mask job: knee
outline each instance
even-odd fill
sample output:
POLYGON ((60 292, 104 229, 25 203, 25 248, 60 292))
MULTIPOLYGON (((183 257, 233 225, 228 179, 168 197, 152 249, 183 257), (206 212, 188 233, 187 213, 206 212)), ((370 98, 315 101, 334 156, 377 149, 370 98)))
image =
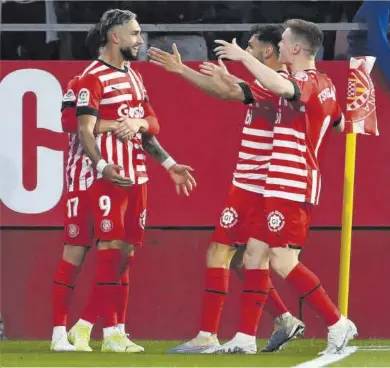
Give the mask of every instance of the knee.
POLYGON ((207 267, 212 268, 229 268, 230 262, 233 255, 234 255, 235 249, 229 246, 218 243, 212 242, 209 247, 206 256, 206 261, 207 267))
POLYGON ((89 249, 88 247, 80 246, 73 246, 65 245, 63 253, 63 260, 74 265, 75 266, 81 266, 89 249))
POLYGON ((231 260, 229 268, 232 271, 241 279, 243 278, 243 268, 244 264, 243 263, 243 259, 246 247, 239 247, 236 251, 231 260))
POLYGON ((268 248, 265 244, 258 242, 248 242, 247 248, 244 254, 243 259, 243 263, 246 269, 265 269, 269 268, 269 252, 268 248))
POLYGON ((274 252, 276 251, 271 250, 270 260, 271 268, 284 279, 286 279, 289 274, 296 266, 299 262, 297 257, 296 257, 291 253, 280 254, 279 252, 274 252))
POLYGON ((122 253, 123 257, 128 258, 133 257, 134 255, 135 250, 135 246, 133 244, 123 243, 120 248, 122 253))

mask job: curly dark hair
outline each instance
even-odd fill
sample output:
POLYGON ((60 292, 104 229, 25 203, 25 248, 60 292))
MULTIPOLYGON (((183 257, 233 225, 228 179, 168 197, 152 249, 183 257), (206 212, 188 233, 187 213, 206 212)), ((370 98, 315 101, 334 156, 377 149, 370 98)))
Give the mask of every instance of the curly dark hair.
POLYGON ((102 45, 103 46, 107 44, 108 40, 107 34, 113 27, 117 26, 122 25, 132 20, 137 18, 136 14, 128 10, 114 9, 110 9, 103 14, 99 22, 100 30, 100 37, 102 45))
POLYGON ((274 51, 278 56, 279 52, 279 48, 278 45, 282 38, 282 35, 285 29, 282 25, 270 24, 269 25, 261 26, 260 25, 256 26, 251 29, 251 36, 255 35, 259 41, 270 43, 273 47, 274 51))

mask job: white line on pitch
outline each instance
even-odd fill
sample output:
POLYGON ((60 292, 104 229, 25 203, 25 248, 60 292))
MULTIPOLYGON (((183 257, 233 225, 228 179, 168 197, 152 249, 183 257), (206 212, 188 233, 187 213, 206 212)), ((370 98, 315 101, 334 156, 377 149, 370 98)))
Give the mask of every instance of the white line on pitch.
POLYGON ((325 367, 330 364, 337 362, 344 359, 358 350, 358 347, 353 346, 355 347, 347 347, 345 348, 343 353, 339 354, 326 354, 320 357, 300 364, 295 366, 294 368, 316 368, 325 367))

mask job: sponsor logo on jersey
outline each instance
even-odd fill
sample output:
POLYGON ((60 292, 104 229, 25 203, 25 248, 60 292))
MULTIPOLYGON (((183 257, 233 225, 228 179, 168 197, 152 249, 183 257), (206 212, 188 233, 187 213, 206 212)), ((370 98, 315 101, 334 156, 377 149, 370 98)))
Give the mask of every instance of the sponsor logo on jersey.
POLYGON ((125 117, 136 118, 143 118, 145 114, 144 108, 140 103, 138 106, 130 107, 126 104, 122 104, 118 109, 117 111, 119 116, 125 117))

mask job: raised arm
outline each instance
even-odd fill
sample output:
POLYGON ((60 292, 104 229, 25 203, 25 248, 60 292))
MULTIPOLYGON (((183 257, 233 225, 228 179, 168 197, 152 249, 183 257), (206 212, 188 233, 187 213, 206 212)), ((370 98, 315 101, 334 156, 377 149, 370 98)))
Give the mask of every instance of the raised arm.
POLYGON ((262 85, 273 93, 279 96, 291 99, 295 97, 296 91, 294 85, 291 81, 283 77, 274 70, 263 64, 247 52, 238 46, 234 38, 232 44, 222 40, 216 40, 215 42, 220 45, 215 50, 218 57, 232 60, 241 61, 245 66, 262 85))
POLYGON ((175 44, 173 44, 173 52, 172 54, 153 47, 148 50, 148 54, 153 64, 158 65, 165 69, 167 71, 176 74, 197 87, 206 93, 220 99, 230 99, 228 91, 224 88, 226 85, 222 87, 216 81, 204 74, 198 72, 182 63, 180 54, 175 44))

